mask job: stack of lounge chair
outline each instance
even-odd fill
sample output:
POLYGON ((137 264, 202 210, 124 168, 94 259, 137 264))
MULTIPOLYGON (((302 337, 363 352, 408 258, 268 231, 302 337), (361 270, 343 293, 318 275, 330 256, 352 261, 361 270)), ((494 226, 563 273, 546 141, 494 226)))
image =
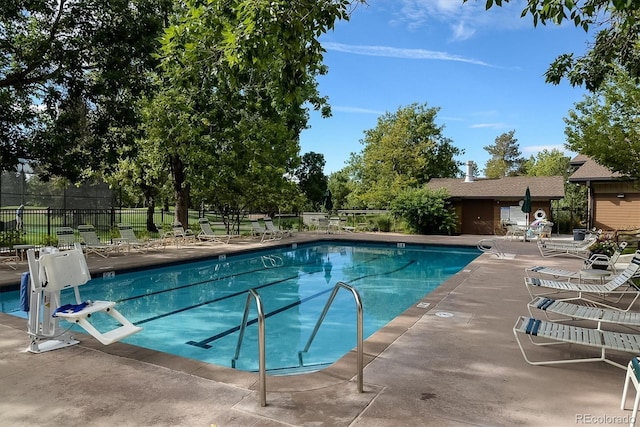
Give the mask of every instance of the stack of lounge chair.
POLYGON ((529 315, 519 317, 512 329, 521 352, 526 362, 533 365, 561 364, 583 362, 602 361, 627 370, 627 363, 622 364, 608 356, 608 352, 613 351, 640 355, 640 332, 626 330, 640 327, 640 312, 634 310, 634 305, 640 295, 639 283, 634 282, 634 278, 640 270, 640 249, 634 255, 625 269, 618 272, 613 271, 603 284, 594 283, 581 277, 581 273, 562 270, 544 272, 542 267, 528 268, 525 284, 532 298, 528 305, 529 315), (528 354, 521 338, 526 336, 531 344, 538 346, 550 346, 560 344, 570 344, 599 349, 599 355, 582 357, 560 358, 550 355, 549 359, 534 361, 528 354), (555 280, 530 276, 533 271, 555 276, 555 280), (573 324, 580 320, 580 325, 573 324))
POLYGON ((171 242, 177 247, 184 244, 196 242, 197 240, 196 234, 194 234, 192 230, 188 228, 186 230, 180 222, 176 221, 172 226, 172 230, 168 232, 163 235, 163 240, 171 242))
POLYGON ((592 236, 581 241, 567 241, 563 240, 541 239, 537 240, 538 249, 543 257, 566 256, 572 256, 584 259, 588 259, 591 254, 589 247, 597 241, 597 236, 592 235, 592 236))

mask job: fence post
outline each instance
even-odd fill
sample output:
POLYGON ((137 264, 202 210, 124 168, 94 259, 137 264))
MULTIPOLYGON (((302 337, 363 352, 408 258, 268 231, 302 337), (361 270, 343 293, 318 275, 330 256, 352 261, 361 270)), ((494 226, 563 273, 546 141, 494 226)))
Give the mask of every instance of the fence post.
POLYGON ((51 208, 49 207, 47 207, 47 235, 50 241, 51 235, 51 208))

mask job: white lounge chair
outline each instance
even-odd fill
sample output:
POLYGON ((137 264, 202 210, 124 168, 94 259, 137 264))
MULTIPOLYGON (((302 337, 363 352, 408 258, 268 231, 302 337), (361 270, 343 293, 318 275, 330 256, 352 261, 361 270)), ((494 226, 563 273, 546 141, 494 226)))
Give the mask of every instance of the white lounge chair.
POLYGON ((146 253, 150 249, 154 248, 163 244, 163 240, 159 239, 152 240, 152 239, 145 241, 138 239, 133 228, 130 224, 119 223, 117 226, 119 231, 120 236, 119 241, 122 245, 126 246, 128 251, 132 249, 137 249, 142 250, 146 253))
POLYGON ((477 246, 478 250, 490 254, 494 257, 498 259, 515 259, 515 254, 505 253, 503 248, 499 241, 495 239, 482 239, 478 241, 477 246))
POLYGON ((30 351, 37 353, 79 343, 68 335, 68 331, 60 332, 56 325, 58 319, 63 319, 82 328, 104 345, 108 345, 140 331, 142 328, 134 325, 115 309, 115 302, 107 301, 83 301, 80 296, 79 287, 87 283, 91 278, 84 254, 80 245, 76 244, 73 250, 43 254, 36 261, 34 249, 27 250, 31 286, 31 296, 29 316, 29 333, 31 337, 30 351), (91 316, 97 312, 102 312, 114 318, 121 326, 105 332, 100 331, 89 321, 91 316), (73 289, 76 303, 61 305, 59 292, 66 289, 73 289))
POLYGON ((120 248, 116 245, 102 243, 96 233, 95 228, 91 225, 78 225, 78 231, 84 244, 83 247, 87 255, 94 253, 104 258, 107 258, 111 252, 118 252, 120 248))
MULTIPOLYGON (((619 272, 624 270, 630 265, 631 261, 633 258, 634 254, 623 254, 625 255, 620 255, 613 265, 613 271, 615 272, 619 272)), ((640 268, 633 277, 636 278, 640 277, 640 268)))
POLYGON ((317 223, 317 232, 320 233, 328 234, 330 232, 329 221, 327 218, 318 218, 317 223))
POLYGON ((73 248, 76 241, 75 234, 74 230, 70 227, 59 227, 56 231, 57 241, 57 245, 58 249, 68 249, 73 248))
POLYGON ((275 235, 260 224, 257 219, 255 220, 251 220, 252 230, 252 236, 260 236, 261 238, 260 242, 262 243, 266 240, 275 240, 275 235))
POLYGON ((575 293, 575 296, 562 299, 563 301, 580 300, 590 302, 605 307, 616 309, 622 309, 610 304, 620 302, 623 297, 631 295, 632 299, 625 310, 628 311, 640 295, 640 290, 634 286, 631 280, 640 267, 640 250, 637 251, 628 268, 611 278, 605 284, 579 283, 575 283, 567 281, 560 281, 548 280, 531 277, 525 277, 525 284, 532 299, 538 296, 547 296, 552 294, 567 293, 575 293), (610 302, 605 298, 618 295, 618 300, 610 302), (601 300, 594 300, 597 296, 601 300))
POLYGON ((589 274, 585 274, 584 270, 588 269, 601 268, 605 270, 609 267, 614 274, 616 272, 615 265, 619 258, 622 251, 626 248, 627 244, 626 242, 621 242, 617 251, 610 257, 604 254, 594 254, 586 260, 582 271, 574 271, 545 266, 537 266, 527 267, 525 270, 526 275, 530 276, 533 272, 545 276, 551 276, 556 279, 561 278, 565 278, 568 280, 577 279, 580 281, 591 278, 589 274))
POLYGON ((588 259, 591 254, 589 248, 597 239, 597 237, 591 237, 582 241, 562 241, 546 239, 538 239, 537 241, 538 249, 543 257, 564 256, 573 256, 584 259, 588 259))
POLYGON ((570 320, 583 320, 597 322, 597 329, 601 329, 603 323, 615 324, 633 327, 640 327, 640 312, 632 312, 586 305, 581 305, 545 297, 538 297, 528 303, 529 314, 535 318, 534 309, 543 312, 548 320, 555 322, 562 322, 570 320))
POLYGON ((210 223, 207 218, 200 218, 199 223, 201 230, 197 237, 200 241, 204 242, 213 243, 219 243, 228 244, 232 235, 225 234, 223 235, 219 234, 216 234, 212 228, 210 223))
POLYGON ((276 239, 280 239, 285 236, 285 231, 276 228, 271 218, 266 217, 263 220, 267 231, 272 234, 272 236, 276 239))
POLYGON ((522 226, 517 224, 508 223, 510 224, 506 224, 506 230, 505 239, 512 240, 519 240, 520 238, 525 239, 527 230, 526 226, 522 226))
POLYGON ((176 246, 180 246, 182 244, 190 242, 194 242, 196 240, 196 236, 189 228, 185 229, 180 222, 175 222, 172 227, 172 230, 168 232, 163 235, 163 240, 170 239, 168 240, 173 240, 176 246))
POLYGON ((5 265, 12 269, 12 270, 16 270, 20 259, 19 255, 14 251, 10 253, 9 248, 0 248, 0 264, 5 265))
POLYGON ((634 357, 628 362, 623 390, 620 409, 624 411, 629 384, 632 383, 636 391, 636 395, 634 401, 631 418, 630 419, 630 427, 634 427, 637 416, 638 408, 640 405, 640 360, 638 357, 634 357))
POLYGON ((636 354, 640 353, 640 334, 630 334, 576 326, 541 320, 530 317, 520 316, 513 327, 513 332, 518 345, 526 362, 533 365, 560 364, 603 361, 619 368, 625 369, 624 365, 607 358, 607 350, 632 353, 636 354), (600 349, 600 357, 591 357, 537 361, 532 361, 528 356, 520 339, 521 335, 526 335, 532 344, 539 346, 546 346, 562 344, 573 344, 600 349))

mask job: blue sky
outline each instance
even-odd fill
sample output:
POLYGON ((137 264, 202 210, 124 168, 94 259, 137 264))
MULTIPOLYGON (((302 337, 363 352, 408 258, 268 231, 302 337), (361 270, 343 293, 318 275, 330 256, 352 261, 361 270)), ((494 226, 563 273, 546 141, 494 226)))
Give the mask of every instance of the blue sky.
POLYGON ((325 61, 330 73, 319 77, 319 91, 328 98, 334 116, 323 120, 317 112, 311 112, 310 128, 301 133, 301 153, 313 151, 324 155, 326 175, 342 169, 352 152, 361 152, 364 132, 376 127, 378 116, 415 103, 440 108, 436 122, 444 127, 443 135, 453 140, 453 145, 465 151, 457 161, 475 160, 482 172, 489 155, 482 147, 494 144, 496 137, 513 129, 523 156, 527 158, 543 149, 561 149, 568 157, 576 154, 564 150, 564 118, 575 103, 582 100, 586 91, 563 82, 559 86, 545 83, 544 74, 550 64, 559 54, 572 52, 582 56, 592 36, 568 23, 562 26, 551 25, 534 28, 530 16, 520 18, 524 0, 519 0, 488 11, 484 10, 485 0, 472 0, 464 4, 459 0, 369 0, 369 6, 358 6, 353 12, 350 21, 342 21, 321 39, 326 50, 325 61))

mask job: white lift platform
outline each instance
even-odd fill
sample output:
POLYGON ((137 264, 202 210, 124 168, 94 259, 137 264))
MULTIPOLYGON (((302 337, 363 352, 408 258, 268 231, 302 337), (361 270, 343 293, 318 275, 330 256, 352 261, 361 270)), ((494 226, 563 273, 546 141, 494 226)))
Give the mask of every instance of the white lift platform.
POLYGON ((79 287, 92 279, 81 247, 77 244, 72 250, 58 251, 54 248, 43 248, 37 261, 33 248, 27 251, 30 279, 30 292, 28 326, 28 332, 30 339, 29 352, 39 353, 78 344, 69 329, 60 329, 59 318, 78 325, 104 345, 115 343, 143 329, 134 325, 114 308, 116 302, 106 301, 81 301, 79 287), (91 314, 102 312, 114 318, 121 326, 109 331, 101 332, 89 321, 91 314), (73 288, 77 304, 60 305, 60 290, 73 288))

